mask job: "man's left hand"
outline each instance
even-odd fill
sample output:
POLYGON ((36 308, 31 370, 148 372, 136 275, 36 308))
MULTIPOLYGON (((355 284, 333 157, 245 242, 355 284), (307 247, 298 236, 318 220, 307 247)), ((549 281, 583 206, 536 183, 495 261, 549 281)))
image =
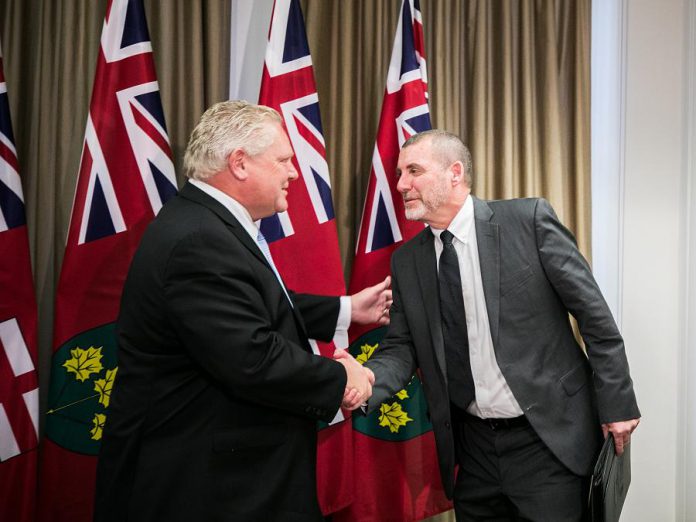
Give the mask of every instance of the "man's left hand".
POLYGON ((631 435, 638 425, 641 419, 631 419, 633 420, 622 421, 604 424, 602 425, 602 429, 605 440, 609 432, 613 435, 616 452, 618 456, 623 455, 624 447, 629 444, 631 435))
POLYGON ((385 280, 373 286, 366 288, 355 294, 351 295, 351 322, 358 324, 374 324, 385 325, 389 324, 389 308, 392 303, 392 292, 390 288, 391 277, 387 276, 385 280))

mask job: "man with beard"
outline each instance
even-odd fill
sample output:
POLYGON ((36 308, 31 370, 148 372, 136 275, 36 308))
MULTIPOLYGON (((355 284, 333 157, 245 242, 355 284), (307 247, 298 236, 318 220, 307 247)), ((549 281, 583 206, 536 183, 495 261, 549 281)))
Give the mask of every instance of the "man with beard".
MULTIPOLYGON (((588 480, 603 435, 612 434, 620 454, 640 420, 622 339, 609 309, 571 233, 560 222, 548 202, 537 198, 485 202, 471 195, 472 175, 470 152, 455 135, 437 130, 417 134, 404 143, 397 165, 398 189, 403 196, 407 218, 430 225, 396 252, 392 258, 393 296, 390 327, 379 349, 366 364, 375 374, 375 384, 367 408, 368 413, 405 386, 416 368, 420 368, 436 440, 441 474, 446 493, 454 502, 457 520, 490 520, 579 521, 583 516, 588 480), (568 314, 576 318, 586 351, 575 341, 568 314)), ((357 407, 357 399, 346 406, 357 407)))

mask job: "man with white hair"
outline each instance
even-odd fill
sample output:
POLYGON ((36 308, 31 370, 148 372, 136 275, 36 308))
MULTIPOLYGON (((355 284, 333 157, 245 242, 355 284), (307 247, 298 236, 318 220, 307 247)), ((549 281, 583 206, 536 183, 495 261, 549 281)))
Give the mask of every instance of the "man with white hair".
POLYGON ((339 327, 346 328, 351 319, 357 323, 387 322, 383 312, 392 303, 388 280, 345 298, 298 295, 285 287, 255 221, 287 209, 287 188, 298 175, 292 163, 293 151, 276 110, 234 100, 220 103, 205 112, 190 138, 184 161, 188 182, 150 224, 135 255, 124 288, 117 329, 119 362, 98 463, 95 521, 322 521, 317 499, 315 474, 317 421, 331 422, 343 400, 366 400, 371 392, 371 374, 350 358, 339 362, 313 354, 307 338, 330 341, 339 327))

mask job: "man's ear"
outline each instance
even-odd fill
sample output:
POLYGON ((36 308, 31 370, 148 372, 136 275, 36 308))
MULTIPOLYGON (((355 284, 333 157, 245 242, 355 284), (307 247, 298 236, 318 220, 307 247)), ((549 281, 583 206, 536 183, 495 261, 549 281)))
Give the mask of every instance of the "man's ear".
POLYGON ((463 182, 464 167, 461 161, 456 161, 450 166, 450 170, 452 173, 452 185, 455 186, 463 182))
POLYGON ((245 163, 247 159, 247 155, 243 149, 239 148, 234 150, 227 158, 227 165, 230 172, 235 178, 241 181, 246 180, 248 176, 248 172, 245 167, 246 167, 245 163))

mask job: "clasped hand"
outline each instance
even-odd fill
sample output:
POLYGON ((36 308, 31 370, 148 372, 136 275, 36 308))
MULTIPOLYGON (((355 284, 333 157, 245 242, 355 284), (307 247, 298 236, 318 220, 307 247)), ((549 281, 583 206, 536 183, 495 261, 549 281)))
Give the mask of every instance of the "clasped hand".
POLYGON ((345 350, 338 349, 334 353, 334 359, 343 365, 347 374, 346 388, 342 402, 343 409, 354 410, 367 401, 372 396, 372 386, 374 385, 375 379, 373 372, 368 368, 364 367, 345 350))
POLYGON ((603 424, 602 427, 603 434, 605 439, 611 432, 614 439, 615 449, 617 455, 622 455, 624 451, 625 446, 629 444, 630 442, 631 435, 638 425, 641 420, 638 418, 629 420, 603 424))

